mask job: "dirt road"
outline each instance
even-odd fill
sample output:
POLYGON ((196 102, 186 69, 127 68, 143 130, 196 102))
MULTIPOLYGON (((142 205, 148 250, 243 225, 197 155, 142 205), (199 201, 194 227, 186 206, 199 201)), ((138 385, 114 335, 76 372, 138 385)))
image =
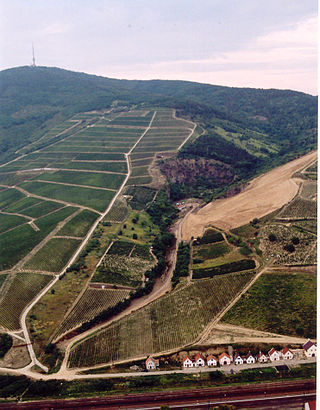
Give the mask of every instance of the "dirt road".
POLYGON ((231 198, 221 199, 212 202, 207 205, 195 213, 191 213, 182 226, 182 239, 187 240, 193 237, 201 236, 207 226, 212 225, 225 230, 231 229, 249 223, 254 217, 259 218, 268 214, 280 208, 292 199, 297 194, 299 187, 298 180, 291 177, 294 173, 302 169, 313 162, 317 157, 317 150, 277 168, 252 180, 245 190, 231 198))

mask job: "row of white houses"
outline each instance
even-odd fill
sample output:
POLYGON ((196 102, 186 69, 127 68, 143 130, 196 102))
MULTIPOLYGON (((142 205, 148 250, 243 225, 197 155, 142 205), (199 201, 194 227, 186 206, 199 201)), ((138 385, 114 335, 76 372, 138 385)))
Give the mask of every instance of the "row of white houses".
MULTIPOLYGON (((192 359, 187 355, 183 358, 182 363, 183 368, 210 366, 216 366, 220 363, 220 366, 229 365, 232 363, 239 365, 244 364, 265 363, 269 361, 273 362, 281 360, 292 360, 295 356, 288 347, 284 347, 280 352, 273 348, 265 355, 261 350, 257 356, 253 356, 249 350, 247 356, 240 356, 237 352, 232 356, 224 352, 217 357, 212 355, 205 357, 200 353, 197 353, 193 359, 192 359)), ((317 351, 317 346, 309 339, 303 346, 304 352, 307 357, 316 357, 317 351)), ((146 361, 146 370, 153 370, 159 367, 159 360, 149 356, 146 361)))
POLYGON ((257 362, 261 363, 265 363, 270 360, 272 362, 282 360, 291 360, 294 356, 292 352, 286 347, 280 351, 276 351, 273 347, 266 356, 261 350, 257 356, 253 356, 249 350, 248 355, 242 356, 236 352, 233 357, 228 354, 224 352, 217 357, 213 355, 209 355, 206 359, 201 353, 196 354, 193 360, 188 356, 185 356, 182 361, 182 366, 185 368, 193 367, 214 366, 221 365, 219 366, 229 365, 233 363, 237 365, 248 364, 253 364, 257 362))

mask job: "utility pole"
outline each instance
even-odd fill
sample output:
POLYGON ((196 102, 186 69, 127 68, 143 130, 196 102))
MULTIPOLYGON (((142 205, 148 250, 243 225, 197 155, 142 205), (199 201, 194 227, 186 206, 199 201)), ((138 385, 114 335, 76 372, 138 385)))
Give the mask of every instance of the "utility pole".
POLYGON ((34 46, 32 42, 32 65, 31 65, 34 69, 36 67, 35 62, 35 61, 34 46))

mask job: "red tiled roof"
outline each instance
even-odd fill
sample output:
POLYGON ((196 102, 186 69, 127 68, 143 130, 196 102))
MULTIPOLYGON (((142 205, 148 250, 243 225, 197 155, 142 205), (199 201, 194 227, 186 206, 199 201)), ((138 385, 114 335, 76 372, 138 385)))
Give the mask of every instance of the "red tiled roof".
POLYGON ((223 358, 224 357, 228 357, 231 361, 231 357, 226 353, 224 352, 222 353, 218 356, 219 360, 223 358))
POLYGON ((249 357, 253 357, 253 354, 252 356, 251 351, 249 351, 247 355, 246 354, 245 359, 248 359, 249 357))
POLYGON ((268 352, 269 356, 270 356, 275 352, 277 351, 273 348, 268 352))
POLYGON ((185 356, 182 361, 183 362, 184 362, 188 359, 192 361, 189 357, 190 356, 185 356))
POLYGON ((150 358, 149 356, 146 360, 146 364, 150 362, 150 361, 156 364, 157 365, 159 364, 159 360, 158 359, 154 359, 154 358, 150 356, 150 358))
POLYGON ((199 353, 197 353, 194 358, 195 362, 196 361, 201 358, 202 359, 205 361, 205 359, 203 355, 199 353))
POLYGON ((215 359, 213 360, 217 361, 217 359, 214 355, 210 355, 207 357, 207 361, 212 360, 210 359, 215 359))
POLYGON ((315 344, 311 341, 309 340, 303 345, 303 349, 307 350, 315 344))
POLYGON ((285 354, 289 351, 289 348, 288 347, 284 347, 282 350, 282 354, 284 355, 285 354))
POLYGON ((266 356, 263 352, 260 351, 258 355, 257 356, 258 359, 263 356, 267 357, 266 356))

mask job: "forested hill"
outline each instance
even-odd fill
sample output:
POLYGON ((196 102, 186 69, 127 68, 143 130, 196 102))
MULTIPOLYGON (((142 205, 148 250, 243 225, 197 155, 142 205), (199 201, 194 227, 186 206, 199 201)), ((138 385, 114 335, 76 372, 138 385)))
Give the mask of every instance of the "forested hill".
POLYGON ((235 124, 242 128, 267 134, 272 141, 280 143, 283 149, 294 150, 297 143, 300 150, 307 151, 313 148, 316 143, 317 109, 317 98, 303 93, 287 90, 269 90, 225 87, 182 81, 166 81, 162 80, 142 81, 119 80, 78 73, 56 68, 40 67, 32 68, 27 66, 0 71, 0 164, 14 157, 14 152, 27 143, 41 136, 51 126, 78 112, 107 108, 116 101, 121 105, 143 104, 159 105, 177 108, 184 114, 196 119, 203 125, 214 118, 223 122, 225 130, 227 123, 234 130, 235 124))

